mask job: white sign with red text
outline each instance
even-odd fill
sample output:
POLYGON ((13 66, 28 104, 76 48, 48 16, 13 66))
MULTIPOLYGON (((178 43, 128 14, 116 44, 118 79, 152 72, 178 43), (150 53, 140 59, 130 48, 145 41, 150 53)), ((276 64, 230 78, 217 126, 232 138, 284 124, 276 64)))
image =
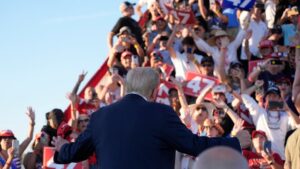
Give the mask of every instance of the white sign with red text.
POLYGON ((170 105, 169 96, 168 98, 169 94, 169 90, 172 88, 176 88, 174 84, 170 82, 163 80, 162 80, 159 86, 158 92, 156 96, 156 100, 154 100, 158 103, 167 104, 165 105, 170 105))
MULTIPOLYGON (((187 82, 183 89, 185 94, 188 95, 196 97, 198 97, 201 92, 201 91, 208 90, 208 88, 213 88, 211 87, 219 83, 218 79, 214 78, 215 77, 210 77, 199 74, 192 72, 187 72, 186 76, 187 82)), ((205 95, 205 99, 207 100, 211 100, 212 98, 212 96, 210 92, 205 95)))
POLYGON ((195 24, 196 21, 195 18, 194 14, 192 10, 179 10, 175 9, 169 4, 165 4, 165 7, 169 14, 173 15, 174 16, 176 20, 180 21, 181 24, 195 24))
POLYGON ((44 147, 43 164, 43 168, 46 169, 83 169, 83 167, 82 163, 78 163, 62 164, 58 164, 54 163, 53 157, 54 158, 55 149, 52 147, 44 147))

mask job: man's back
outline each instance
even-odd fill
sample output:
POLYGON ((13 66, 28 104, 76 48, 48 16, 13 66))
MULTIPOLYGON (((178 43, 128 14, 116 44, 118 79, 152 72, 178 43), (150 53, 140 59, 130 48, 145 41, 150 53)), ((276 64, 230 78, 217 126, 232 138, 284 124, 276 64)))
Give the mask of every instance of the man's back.
MULTIPOLYGON (((170 126, 165 126, 167 120, 174 122, 174 128, 178 125, 183 125, 176 118, 176 113, 171 110, 171 108, 160 104, 148 102, 138 95, 132 94, 128 94, 125 98, 113 105, 105 108, 95 113, 94 119, 98 123, 93 125, 93 136, 95 140, 99 140, 95 144, 96 149, 100 159, 100 167, 112 169, 129 168, 174 168, 175 149, 175 145, 168 144, 171 137, 167 139, 168 131, 170 126), (169 116, 172 112, 175 116, 169 116)), ((197 150, 185 149, 190 153, 197 154, 197 150)))
POLYGON ((175 150, 191 155, 196 156, 205 149, 218 145, 222 145, 229 146, 240 151, 240 147, 237 139, 199 137, 193 134, 186 128, 172 108, 168 106, 156 103, 148 102, 143 96, 149 100, 154 92, 154 88, 159 84, 159 77, 157 72, 150 68, 137 68, 130 71, 127 75, 127 88, 128 94, 119 101, 111 105, 102 108, 93 114, 90 120, 90 123, 87 128, 77 139, 74 143, 67 144, 60 138, 54 139, 55 147, 58 152, 55 153, 54 160, 57 163, 64 163, 77 162, 87 159, 95 150, 98 163, 101 169, 174 169, 175 150), (142 97, 140 94, 131 94, 134 93, 144 93, 142 97), (150 89, 144 92, 143 88, 150 89))

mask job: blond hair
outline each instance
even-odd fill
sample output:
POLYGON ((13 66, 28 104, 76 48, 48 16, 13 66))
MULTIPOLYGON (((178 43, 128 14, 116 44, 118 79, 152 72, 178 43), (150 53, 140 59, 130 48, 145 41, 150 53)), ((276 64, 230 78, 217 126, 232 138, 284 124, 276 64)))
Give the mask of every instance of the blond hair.
POLYGON ((131 69, 128 73, 126 77, 126 93, 136 92, 148 98, 150 98, 151 95, 154 89, 158 86, 159 82, 159 73, 155 70, 153 68, 147 67, 136 67, 138 68, 131 69))

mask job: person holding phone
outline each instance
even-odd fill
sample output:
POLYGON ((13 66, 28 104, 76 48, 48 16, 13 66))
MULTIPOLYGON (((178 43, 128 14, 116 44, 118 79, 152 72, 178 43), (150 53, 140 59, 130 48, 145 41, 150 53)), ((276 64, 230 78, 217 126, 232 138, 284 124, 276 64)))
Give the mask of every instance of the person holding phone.
POLYGON ((182 26, 175 25, 173 28, 173 31, 167 43, 167 48, 170 54, 175 70, 176 74, 176 78, 181 81, 187 80, 186 79, 186 72, 190 71, 192 72, 196 72, 201 73, 199 72, 200 68, 200 63, 202 56, 200 55, 195 54, 196 46, 193 37, 188 36, 182 39, 181 45, 183 50, 179 51, 175 50, 174 46, 174 42, 175 38, 177 32, 181 30, 182 26))
POLYGON ((252 132, 252 143, 253 149, 252 151, 248 150, 243 150, 243 154, 246 159, 247 159, 248 163, 250 169, 255 169, 264 167, 267 169, 283 169, 284 162, 281 158, 278 153, 270 151, 271 142, 269 142, 267 136, 265 132, 260 130, 256 130, 252 132))
MULTIPOLYGON (((280 90, 277 86, 269 86, 267 90, 266 89, 264 93, 262 106, 259 105, 252 97, 247 94, 242 94, 241 96, 244 104, 248 108, 253 121, 256 128, 256 130, 260 130, 265 132, 266 136, 268 137, 272 144, 272 151, 278 153, 282 159, 285 159, 284 152, 284 143, 285 137, 287 133, 290 129, 295 128, 297 123, 299 123, 299 119, 291 110, 285 103, 281 97, 280 90)), ((259 88, 260 86, 255 86, 255 88, 259 88)), ((259 84, 262 86, 264 84, 259 84)))
POLYGON ((14 134, 11 130, 4 130, 0 131, 0 143, 1 147, 0 152, 0 169, 21 169, 21 161, 22 155, 23 153, 30 143, 33 137, 33 133, 35 122, 35 113, 31 107, 28 107, 27 111, 26 113, 29 118, 29 129, 28 134, 24 141, 19 144, 14 134))

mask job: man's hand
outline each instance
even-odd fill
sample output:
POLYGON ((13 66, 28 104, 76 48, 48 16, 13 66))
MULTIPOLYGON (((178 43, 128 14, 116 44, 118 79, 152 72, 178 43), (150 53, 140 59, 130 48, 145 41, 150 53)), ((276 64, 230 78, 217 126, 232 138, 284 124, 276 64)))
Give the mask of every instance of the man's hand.
POLYGON ((68 141, 64 139, 60 136, 56 137, 53 137, 53 140, 51 141, 52 145, 54 145, 55 150, 58 152, 60 151, 61 147, 65 144, 70 143, 68 141))

